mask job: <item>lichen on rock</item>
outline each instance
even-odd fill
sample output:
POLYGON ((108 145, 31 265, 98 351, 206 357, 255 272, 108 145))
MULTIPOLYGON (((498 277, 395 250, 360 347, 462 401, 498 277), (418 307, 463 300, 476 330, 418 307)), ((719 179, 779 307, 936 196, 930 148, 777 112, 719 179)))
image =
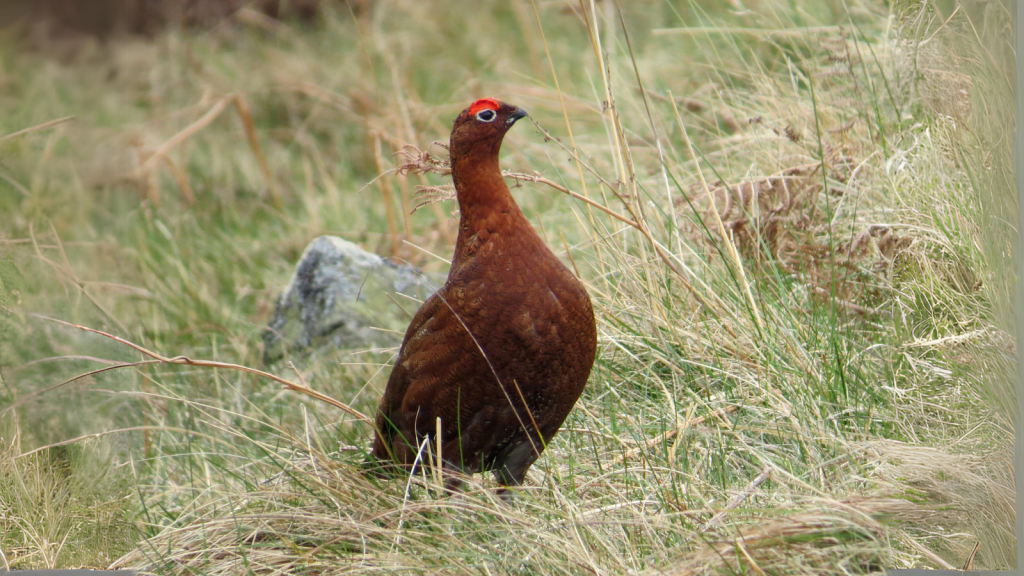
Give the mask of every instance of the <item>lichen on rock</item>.
POLYGON ((443 283, 443 278, 431 278, 415 267, 399 265, 364 250, 352 242, 333 236, 321 236, 308 245, 298 263, 292 279, 279 298, 272 318, 263 335, 264 347, 264 363, 270 364, 288 356, 307 356, 324 348, 349 349, 398 346, 417 303, 398 295, 402 294, 423 301, 443 283), (409 306, 398 306, 402 301, 408 300, 409 306))

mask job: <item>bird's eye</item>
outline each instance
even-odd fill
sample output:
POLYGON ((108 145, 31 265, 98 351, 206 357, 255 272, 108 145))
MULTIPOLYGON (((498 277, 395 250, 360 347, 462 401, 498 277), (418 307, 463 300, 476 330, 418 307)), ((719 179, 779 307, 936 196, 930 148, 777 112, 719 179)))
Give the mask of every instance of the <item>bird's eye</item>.
POLYGON ((492 110, 488 109, 484 109, 477 113, 476 116, 477 119, 483 122, 490 122, 494 120, 497 114, 492 110))

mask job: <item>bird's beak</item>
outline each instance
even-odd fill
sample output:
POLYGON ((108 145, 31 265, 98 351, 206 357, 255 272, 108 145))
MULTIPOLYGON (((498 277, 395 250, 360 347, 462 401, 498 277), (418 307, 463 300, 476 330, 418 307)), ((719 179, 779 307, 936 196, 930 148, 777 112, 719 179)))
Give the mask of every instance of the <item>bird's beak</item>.
POLYGON ((506 122, 506 127, 511 127, 516 121, 529 115, 522 107, 517 107, 515 111, 509 116, 506 122))

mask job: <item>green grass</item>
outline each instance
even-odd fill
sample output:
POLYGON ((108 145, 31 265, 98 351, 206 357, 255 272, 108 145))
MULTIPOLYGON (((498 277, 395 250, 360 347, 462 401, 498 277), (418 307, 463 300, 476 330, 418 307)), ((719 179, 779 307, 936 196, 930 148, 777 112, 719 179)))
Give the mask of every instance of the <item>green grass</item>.
MULTIPOLYGON (((927 4, 853 2, 762 3, 748 9, 687 3, 595 4, 539 4, 516 1, 474 8, 393 0, 360 15, 327 12, 315 30, 292 23, 269 30, 231 21, 209 31, 175 32, 84 51, 72 65, 20 50, 16 38, 0 38, 0 135, 72 115, 75 119, 0 141, 0 276, 2 397, 0 401, 0 549, 12 568, 111 564, 164 573, 414 572, 419 573, 865 573, 884 567, 960 565, 977 540, 983 542, 975 568, 1006 568, 1012 564, 1012 334, 1008 318, 1016 274, 1006 256, 1016 237, 1000 215, 1014 213, 1011 138, 1001 111, 1012 109, 999 31, 1009 16, 988 5, 968 6, 945 24, 927 4), (400 479, 366 478, 359 469, 371 433, 365 423, 242 371, 149 363, 127 346, 47 320, 51 317, 109 332, 157 352, 258 367, 297 380, 286 365, 260 367, 261 331, 303 247, 319 234, 338 234, 374 251, 439 273, 455 236, 447 202, 410 213, 415 185, 445 183, 435 174, 375 177, 395 166, 393 151, 447 139, 451 118, 473 98, 490 94, 526 107, 540 129, 522 123, 505 141, 502 165, 581 193, 633 225, 542 184, 526 182, 513 194, 549 244, 579 271, 594 300, 599 326, 599 359, 581 402, 511 503, 498 501, 489 479, 470 481, 463 496, 443 497, 438 470, 400 479), (153 151, 218 107, 221 113, 148 165, 153 151), (231 94, 248 104, 260 145, 258 154, 250 144, 231 94), (26 453, 79 436, 124 429, 69 445, 26 453), (67 381, 113 362, 135 365, 67 381), (956 90, 970 79, 969 113, 956 90)), ((297 364, 305 382, 364 413, 374 412, 394 350, 332 351, 297 364)))

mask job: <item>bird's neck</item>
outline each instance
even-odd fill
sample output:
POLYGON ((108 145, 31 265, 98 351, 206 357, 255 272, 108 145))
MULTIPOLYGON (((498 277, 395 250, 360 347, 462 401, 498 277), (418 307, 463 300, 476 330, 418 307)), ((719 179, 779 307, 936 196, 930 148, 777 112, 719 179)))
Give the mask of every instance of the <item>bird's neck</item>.
POLYGON ((474 234, 483 227, 496 231, 526 218, 515 202, 499 168, 497 154, 476 157, 469 155, 453 160, 452 172, 460 211, 460 238, 465 234, 474 234))

